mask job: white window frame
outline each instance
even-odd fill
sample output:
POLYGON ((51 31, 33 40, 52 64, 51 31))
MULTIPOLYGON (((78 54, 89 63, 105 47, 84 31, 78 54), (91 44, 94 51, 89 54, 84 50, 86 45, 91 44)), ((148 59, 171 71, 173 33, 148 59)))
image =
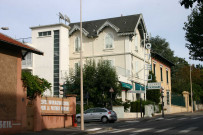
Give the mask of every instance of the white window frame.
POLYGON ((139 77, 139 73, 138 75, 139 69, 139 62, 140 64, 139 60, 136 60, 135 63, 135 67, 134 65, 135 69, 134 68, 135 72, 135 76, 138 77, 139 77))
POLYGON ((104 39, 104 49, 109 49, 114 49, 114 37, 112 33, 106 33, 104 39), (112 36, 112 47, 109 47, 107 48, 106 43, 106 38, 109 34, 111 38, 112 36))
POLYGON ((80 62, 75 62, 74 65, 74 70, 76 74, 76 64, 77 64, 79 69, 80 65, 80 62))
POLYGON ((80 41, 80 37, 78 35, 76 38, 75 36, 74 45, 74 52, 80 52, 80 44, 81 46, 80 41), (77 38, 79 43, 78 46, 78 51, 76 48, 77 44, 76 43, 77 38))
POLYGON ((52 35, 52 31, 42 31, 42 32, 38 32, 38 37, 47 37, 52 35), (48 33, 45 35, 43 35, 44 33, 48 33), (42 35, 39 34, 41 33, 42 35))
POLYGON ((109 60, 112 67, 115 67, 115 60, 113 59, 107 59, 108 62, 109 60))

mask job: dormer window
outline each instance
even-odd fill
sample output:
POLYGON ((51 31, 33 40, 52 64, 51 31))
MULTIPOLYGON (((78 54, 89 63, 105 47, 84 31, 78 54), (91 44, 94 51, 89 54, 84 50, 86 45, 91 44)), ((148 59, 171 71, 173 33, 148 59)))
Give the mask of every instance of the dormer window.
POLYGON ((113 35, 109 33, 108 33, 105 38, 105 49, 112 49, 113 47, 113 35))
POLYGON ((80 39, 81 38, 77 37, 75 39, 75 52, 79 52, 80 50, 80 39))

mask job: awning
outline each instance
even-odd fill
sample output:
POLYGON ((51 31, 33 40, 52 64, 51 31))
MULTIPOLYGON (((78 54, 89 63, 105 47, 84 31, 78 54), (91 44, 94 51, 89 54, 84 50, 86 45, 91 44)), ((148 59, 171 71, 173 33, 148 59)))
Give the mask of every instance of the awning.
POLYGON ((144 91, 145 89, 145 87, 138 83, 135 83, 135 89, 140 91, 140 90, 144 91))
POLYGON ((132 85, 127 83, 121 82, 121 86, 125 88, 132 89, 132 85))

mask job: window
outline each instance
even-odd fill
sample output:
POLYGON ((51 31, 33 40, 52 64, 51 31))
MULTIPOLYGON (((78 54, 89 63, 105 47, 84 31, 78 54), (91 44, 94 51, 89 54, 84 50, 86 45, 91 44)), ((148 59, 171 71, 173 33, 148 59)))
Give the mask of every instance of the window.
POLYGON ((135 39, 135 51, 138 51, 138 36, 136 34, 135 39))
POLYGON ((108 33, 105 38, 105 49, 109 49, 113 48, 113 35, 109 33, 108 33))
POLYGON ((59 48, 59 35, 60 37, 59 32, 59 30, 55 30, 54 33, 54 57, 53 55, 54 62, 54 66, 53 64, 54 68, 54 72, 53 70, 54 74, 54 78, 53 76, 54 80, 53 80, 54 82, 54 96, 58 96, 59 94, 59 69, 60 71, 59 66, 59 59, 60 55, 59 48))
POLYGON ((79 52, 80 50, 80 39, 81 38, 77 37, 75 39, 75 52, 79 52))
POLYGON ((25 57, 24 61, 23 59, 22 62, 22 66, 28 67, 32 67, 32 54, 29 52, 25 57))
POLYGON ((163 81, 163 77, 162 68, 161 66, 160 69, 161 81, 163 81))
POLYGON ((38 33, 39 37, 46 36, 50 36, 51 35, 51 31, 47 31, 43 32, 40 32, 38 33))
POLYGON ((168 70, 166 70, 166 77, 167 83, 169 83, 168 76, 168 70))
POLYGON ((135 61, 135 76, 138 77, 140 76, 138 76, 139 66, 139 61, 135 61))
POLYGON ((79 63, 75 63, 75 74, 77 74, 77 72, 79 69, 80 64, 79 63))
POLYGON ((170 103, 170 98, 169 91, 167 91, 167 105, 171 104, 170 103))
POLYGON ((157 64, 153 63, 153 72, 156 77, 156 65, 157 64))

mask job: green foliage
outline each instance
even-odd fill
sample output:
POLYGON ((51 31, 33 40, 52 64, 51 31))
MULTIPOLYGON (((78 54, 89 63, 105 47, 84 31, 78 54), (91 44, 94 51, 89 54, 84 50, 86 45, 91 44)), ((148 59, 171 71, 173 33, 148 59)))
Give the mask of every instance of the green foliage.
POLYGON ((142 111, 144 111, 144 107, 145 105, 154 104, 153 102, 148 100, 144 101, 139 102, 141 101, 139 100, 132 102, 130 104, 131 107, 130 112, 140 112, 141 111, 140 108, 142 105, 142 111))
POLYGON ((195 2, 199 3, 203 3, 203 0, 180 0, 181 7, 183 4, 185 8, 190 8, 188 7, 192 8, 192 7, 195 2))
MULTIPOLYGON (((160 101, 161 94, 159 89, 154 89, 156 90, 147 90, 146 96, 147 100, 149 100, 156 103, 157 105, 160 101)), ((152 74, 151 70, 149 74, 153 75, 152 76, 152 80, 150 81, 147 82, 149 83, 156 82, 156 78, 154 74, 153 72, 152 74)))
POLYGON ((28 72, 22 71, 22 78, 24 86, 27 87, 27 97, 30 99, 34 99, 36 96, 41 94, 46 90, 51 88, 51 83, 50 83, 46 80, 44 78, 40 78, 37 76, 32 75, 30 72, 28 72))
POLYGON ((200 3, 193 9, 191 14, 188 17, 188 22, 185 22, 184 24, 184 28, 183 28, 186 32, 185 38, 189 43, 186 44, 186 46, 189 50, 189 53, 192 59, 196 60, 203 61, 203 47, 202 49, 203 43, 203 24, 202 26, 203 18, 203 3, 200 3))
MULTIPOLYGON (((111 98, 111 93, 109 92, 110 88, 113 88, 114 89, 114 93, 112 93, 112 100, 114 101, 116 97, 116 95, 120 93, 121 91, 118 81, 118 76, 117 78, 116 70, 113 68, 109 62, 110 61, 105 61, 103 60, 99 61, 97 65, 96 66, 95 62, 90 60, 91 61, 86 61, 86 64, 84 65, 83 72, 83 80, 84 95, 88 94, 87 93, 87 91, 89 96, 88 100, 93 103, 94 106, 97 107, 101 106, 106 107, 110 106, 111 98)), ((71 73, 67 79, 66 83, 67 87, 67 89, 66 93, 68 93, 80 95, 80 75, 79 68, 75 74, 72 71, 71 73)))

